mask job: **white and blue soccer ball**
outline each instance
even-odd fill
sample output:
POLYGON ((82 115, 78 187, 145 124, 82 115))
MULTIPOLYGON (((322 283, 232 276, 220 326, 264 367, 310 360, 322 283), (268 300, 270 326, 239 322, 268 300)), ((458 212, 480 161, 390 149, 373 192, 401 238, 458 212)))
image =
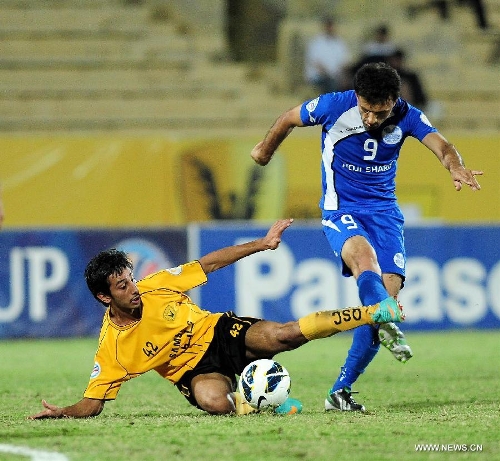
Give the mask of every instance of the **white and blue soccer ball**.
POLYGON ((263 409, 267 407, 275 408, 283 404, 289 395, 291 386, 291 381, 289 373, 280 363, 270 359, 259 359, 248 364, 244 369, 240 377, 238 384, 238 390, 249 405, 256 409, 263 409))

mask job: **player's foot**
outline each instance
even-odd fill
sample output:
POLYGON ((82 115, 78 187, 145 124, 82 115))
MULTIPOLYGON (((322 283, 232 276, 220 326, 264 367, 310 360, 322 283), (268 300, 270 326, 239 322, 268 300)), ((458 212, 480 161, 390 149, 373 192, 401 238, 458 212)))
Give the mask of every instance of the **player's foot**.
MULTIPOLYGON (((238 415, 245 415, 251 413, 258 411, 257 410, 249 405, 245 400, 242 395, 238 392, 233 392, 233 398, 232 400, 234 404, 235 408, 235 413, 238 415)), ((230 398, 230 396, 227 397, 230 398)))
POLYGON ((372 318, 375 323, 400 322, 404 321, 405 317, 401 304, 393 297, 389 297, 374 305, 378 306, 375 310, 371 315, 372 318))
POLYGON ((328 411, 332 410, 343 411, 356 411, 365 412, 365 407, 355 401, 352 397, 352 393, 349 388, 344 388, 338 390, 334 392, 329 392, 325 401, 325 410, 328 411))
POLYGON ((302 409, 302 404, 299 400, 292 398, 288 397, 284 403, 274 409, 274 413, 282 415, 290 415, 298 413, 301 413, 302 409))
POLYGON ((381 344, 389 350, 397 360, 403 363, 407 362, 413 355, 411 348, 407 343, 404 335, 400 329, 393 322, 381 324, 379 327, 378 335, 381 344))

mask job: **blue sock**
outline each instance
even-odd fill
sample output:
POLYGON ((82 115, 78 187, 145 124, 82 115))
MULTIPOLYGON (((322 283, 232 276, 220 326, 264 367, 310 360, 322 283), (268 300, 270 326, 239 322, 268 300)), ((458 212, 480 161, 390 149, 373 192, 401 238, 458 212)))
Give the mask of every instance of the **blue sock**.
MULTIPOLYGON (((366 368, 376 355, 380 347, 380 343, 378 337, 378 329, 371 325, 365 325, 355 329, 353 333, 353 341, 344 365, 341 369, 341 373, 332 387, 332 392, 344 388, 350 389, 359 376, 366 368)), ((374 272, 370 271, 364 271, 358 278, 357 282, 360 299, 363 305, 372 305, 388 297, 389 295, 383 284, 381 276, 374 272)))
POLYGON ((359 376, 365 369, 375 356, 379 350, 380 344, 378 340, 378 330, 370 325, 364 325, 354 329, 352 344, 347 356, 344 366, 341 367, 341 372, 332 388, 332 392, 345 388, 350 389, 359 376))
POLYGON ((364 306, 375 304, 390 296, 383 284, 382 277, 377 273, 370 271, 365 271, 360 274, 357 280, 358 291, 361 302, 364 306))

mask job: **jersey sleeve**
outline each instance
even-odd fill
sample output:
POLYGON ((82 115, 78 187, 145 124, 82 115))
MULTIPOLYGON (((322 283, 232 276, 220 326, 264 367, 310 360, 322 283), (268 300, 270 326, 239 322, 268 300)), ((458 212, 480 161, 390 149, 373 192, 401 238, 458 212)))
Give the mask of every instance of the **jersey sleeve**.
POLYGON ((169 269, 165 269, 150 275, 138 282, 138 286, 141 293, 154 290, 161 288, 166 288, 173 291, 184 292, 201 285, 207 282, 207 277, 200 264, 198 261, 194 261, 169 269))
POLYGON ((410 135, 417 139, 421 142, 426 135, 431 133, 439 131, 434 127, 432 125, 425 114, 419 109, 413 106, 408 105, 409 108, 408 113, 408 117, 410 128, 410 135))
POLYGON ((309 101, 303 102, 300 113, 302 123, 306 126, 313 126, 322 124, 325 120, 324 103, 321 103, 321 96, 318 97, 309 101))
POLYGON ((332 125, 339 115, 352 105, 352 99, 355 94, 351 91, 345 92, 336 92, 323 94, 314 99, 304 102, 301 107, 300 114, 301 120, 304 125, 307 126, 323 125, 328 127, 332 125))
POLYGON ((84 393, 84 397, 88 398, 104 400, 115 400, 122 383, 131 379, 131 376, 118 364, 116 360, 106 357, 105 351, 98 350, 95 357, 95 363, 89 381, 87 388, 84 393))
POLYGON ((307 126, 312 126, 317 124, 314 116, 314 112, 319 102, 319 97, 314 99, 303 103, 300 110, 300 115, 302 123, 307 126))

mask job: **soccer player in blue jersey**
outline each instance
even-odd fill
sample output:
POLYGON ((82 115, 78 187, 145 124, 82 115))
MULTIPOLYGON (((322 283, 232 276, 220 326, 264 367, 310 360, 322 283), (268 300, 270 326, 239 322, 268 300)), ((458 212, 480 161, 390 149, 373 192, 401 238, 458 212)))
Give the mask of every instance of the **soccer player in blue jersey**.
MULTIPOLYGON (((361 302, 365 305, 373 304, 389 296, 397 296, 403 284, 405 276, 405 253, 403 233, 404 218, 397 203, 395 192, 396 167, 401 147, 408 136, 414 137, 433 152, 449 173, 457 191, 465 184, 475 191, 481 189, 475 177, 483 172, 467 169, 455 146, 446 140, 431 124, 424 113, 400 98, 401 81, 397 72, 386 63, 370 63, 361 67, 354 76, 354 90, 324 94, 284 112, 269 130, 264 139, 253 148, 250 156, 260 165, 266 165, 282 142, 295 127, 322 125, 321 174, 323 193, 320 203, 324 233, 336 257, 341 257, 343 276, 355 276, 361 302)), ((352 344, 339 376, 328 393, 325 402, 325 410, 364 411, 365 407, 354 400, 351 394, 352 385, 377 354, 381 343, 390 350, 397 360, 405 362, 413 356, 401 330, 392 322, 378 326, 365 325, 355 329, 352 344)))

